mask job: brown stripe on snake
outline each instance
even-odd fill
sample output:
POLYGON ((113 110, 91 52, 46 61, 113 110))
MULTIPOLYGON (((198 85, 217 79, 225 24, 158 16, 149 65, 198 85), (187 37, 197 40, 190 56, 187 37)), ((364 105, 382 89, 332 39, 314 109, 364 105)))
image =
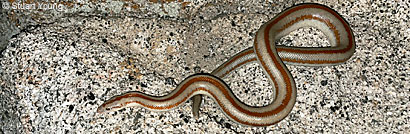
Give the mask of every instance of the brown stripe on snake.
MULTIPOLYGON (((159 100, 153 99, 142 95, 137 92, 133 92, 125 94, 121 96, 115 97, 114 99, 107 101, 106 105, 107 104, 111 103, 115 101, 118 101, 125 98, 138 97, 142 99, 143 99, 156 102, 163 102, 171 100, 176 98, 178 95, 186 90, 188 86, 192 85, 195 82, 208 82, 215 86, 223 93, 224 97, 228 99, 230 103, 232 103, 234 107, 241 111, 242 112, 252 116, 261 117, 267 116, 278 113, 281 109, 267 112, 252 112, 243 108, 239 106, 229 94, 229 89, 225 88, 223 83, 214 79, 211 79, 207 77, 194 77, 183 85, 178 91, 179 92, 174 95, 165 99, 159 100)), ((196 89, 189 92, 189 94, 180 101, 179 101, 173 105, 165 106, 155 106, 149 105, 142 103, 139 101, 131 101, 125 102, 126 105, 132 103, 137 103, 147 108, 152 109, 162 110, 165 109, 170 109, 186 101, 192 94, 196 92, 198 88, 196 88, 196 89)), ((102 105, 102 107, 105 107, 105 105, 102 105)), ((210 90, 205 90, 208 91, 210 90)))
MULTIPOLYGON (((312 4, 314 5, 309 5, 296 7, 292 9, 291 8, 289 12, 286 12, 273 21, 268 27, 270 27, 275 24, 282 19, 293 12, 304 8, 316 8, 325 10, 330 13, 334 16, 341 22, 342 22, 343 26, 348 33, 348 37, 349 43, 347 47, 343 49, 335 50, 331 51, 327 50, 308 50, 310 51, 305 50, 301 51, 296 49, 288 48, 277 48, 277 51, 282 51, 298 53, 306 53, 310 54, 317 53, 343 53, 350 50, 354 45, 353 36, 349 26, 340 15, 339 15, 334 11, 326 7, 319 5, 312 4)), ((325 23, 333 31, 335 36, 339 46, 340 43, 340 35, 338 31, 335 26, 335 25, 332 24, 330 20, 326 20, 318 17, 314 17, 312 15, 308 15, 313 17, 311 18, 315 19, 325 23)), ((284 26, 286 27, 281 28, 279 32, 285 29, 296 22, 291 22, 287 25, 284 26)), ((297 19, 293 21, 299 21, 303 20, 301 16, 301 19, 297 19)), ((307 15, 306 18, 309 18, 307 15)))
MULTIPOLYGON (((278 96, 279 89, 277 81, 274 78, 274 76, 271 71, 269 66, 265 63, 265 61, 259 59, 262 59, 261 52, 260 54, 257 50, 258 45, 257 40, 257 36, 256 34, 254 45, 256 54, 259 60, 260 64, 265 70, 268 75, 268 76, 272 81, 276 91, 276 95, 278 96)), ((292 90, 290 86, 290 81, 284 77, 285 78, 286 90, 285 98, 282 102, 280 106, 278 108, 274 109, 276 111, 273 113, 277 113, 284 109, 284 107, 288 104, 290 99, 290 95, 292 92, 292 90)), ((276 58, 272 58, 273 61, 276 67, 281 66, 279 62, 278 62, 276 58)), ((282 76, 287 76, 285 70, 282 70, 285 68, 277 68, 279 69, 282 76), (283 75, 284 74, 286 75, 283 75)), ((266 44, 268 53, 270 54, 269 51, 273 51, 270 48, 269 44, 266 44)), ((266 30, 264 30, 265 34, 265 38, 264 39, 265 43, 270 41, 266 37, 266 30)), ((273 57, 275 56, 273 55, 269 55, 273 57)))
POLYGON ((233 68, 227 71, 225 71, 227 72, 223 74, 219 77, 224 77, 229 74, 234 70, 236 70, 236 68, 241 67, 239 66, 245 65, 251 62, 257 61, 257 59, 255 58, 251 58, 253 59, 249 59, 245 61, 240 64, 235 65, 233 68))
MULTIPOLYGON (((288 23, 282 28, 277 31, 280 32, 286 29, 290 26, 293 25, 298 22, 301 21, 306 20, 304 19, 316 20, 320 21, 328 25, 328 26, 334 33, 337 43, 338 44, 340 44, 340 36, 338 31, 334 25, 328 20, 322 19, 318 17, 314 17, 313 15, 303 15, 288 23)), ((324 50, 320 51, 319 50, 305 51, 296 51, 293 49, 282 48, 278 48, 277 51, 295 52, 302 53, 317 53, 319 52, 326 53, 330 52, 328 50, 324 50)))
MULTIPOLYGON (((212 72, 219 72, 224 68, 225 68, 229 65, 233 63, 233 62, 246 55, 253 53, 253 51, 248 51, 246 52, 238 54, 240 55, 236 55, 231 59, 227 61, 227 62, 222 65, 221 66, 223 67, 219 67, 212 72)), ((227 72, 220 76, 218 77, 223 77, 230 73, 232 69, 231 70, 227 72)), ((251 59, 246 62, 249 62, 254 61, 257 59, 255 58, 256 59, 251 59)), ((238 68, 236 67, 240 67, 238 66, 233 68, 233 69, 238 68)), ((244 63, 240 64, 243 65, 244 65, 244 63)))

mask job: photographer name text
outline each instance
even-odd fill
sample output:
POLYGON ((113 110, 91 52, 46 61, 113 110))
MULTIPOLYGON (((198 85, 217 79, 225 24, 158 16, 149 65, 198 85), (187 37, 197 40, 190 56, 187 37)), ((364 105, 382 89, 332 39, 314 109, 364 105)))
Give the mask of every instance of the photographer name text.
POLYGON ((5 9, 22 10, 56 10, 60 11, 64 9, 65 7, 65 5, 56 3, 38 2, 30 3, 24 3, 14 2, 10 4, 11 3, 5 2, 3 3, 2 4, 2 8, 5 9))

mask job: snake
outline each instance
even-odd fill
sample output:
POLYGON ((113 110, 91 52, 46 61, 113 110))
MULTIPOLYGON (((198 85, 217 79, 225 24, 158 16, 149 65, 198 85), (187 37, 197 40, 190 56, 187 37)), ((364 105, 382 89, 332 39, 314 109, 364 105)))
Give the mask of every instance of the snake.
POLYGON ((137 91, 131 91, 110 98, 98 107, 97 113, 105 113, 119 110, 128 107, 142 107, 152 111, 167 111, 183 105, 188 100, 192 99, 192 113, 195 118, 199 118, 199 110, 202 102, 203 96, 207 96, 213 99, 224 114, 232 121, 247 126, 268 126, 276 124, 285 118, 292 110, 296 101, 297 91, 294 79, 285 64, 293 65, 312 66, 326 66, 342 64, 349 60, 353 55, 356 47, 353 33, 349 25, 342 16, 332 9, 324 5, 312 3, 306 3, 293 6, 285 10, 272 19, 265 23, 259 28, 254 37, 253 46, 246 49, 233 56, 213 71, 210 73, 198 73, 188 77, 178 84, 176 88, 168 94, 163 96, 153 96, 137 91), (221 79, 240 67, 255 62, 262 68, 272 86, 274 100, 269 104, 261 106, 251 106, 244 103, 237 98, 233 93, 231 88, 221 79), (311 27, 320 30, 328 39, 330 46, 324 47, 302 47, 275 45, 276 41, 294 31, 306 27, 311 27))

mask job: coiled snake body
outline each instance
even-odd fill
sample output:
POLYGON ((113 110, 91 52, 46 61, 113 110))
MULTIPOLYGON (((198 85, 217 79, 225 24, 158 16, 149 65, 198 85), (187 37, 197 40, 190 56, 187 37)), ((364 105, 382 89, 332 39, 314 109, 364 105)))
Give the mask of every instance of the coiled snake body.
POLYGON ((206 95, 214 99, 226 115, 235 122, 246 125, 255 126, 266 126, 274 124, 285 118, 291 112, 296 100, 296 87, 293 78, 283 63, 310 66, 318 66, 333 65, 343 63, 349 59, 353 54, 355 50, 354 36, 347 22, 335 11, 325 6, 317 4, 299 4, 284 11, 271 20, 260 27, 254 40, 254 46, 243 51, 234 56, 215 70, 210 74, 199 74, 188 77, 178 85, 174 91, 164 96, 150 96, 140 92, 129 92, 112 98, 108 100, 98 108, 97 113, 103 113, 109 111, 113 111, 132 106, 140 106, 155 111, 162 111, 171 109, 180 106, 189 99, 193 97, 193 112, 195 117, 198 117, 199 108, 201 101, 201 95, 206 95), (249 106, 238 100, 227 85, 220 79, 239 67, 252 62, 258 62, 274 87, 275 93, 275 100, 268 105, 260 107, 249 106), (276 40, 302 27, 313 27, 322 31, 327 37, 332 47, 297 47, 277 46, 274 44, 276 40))

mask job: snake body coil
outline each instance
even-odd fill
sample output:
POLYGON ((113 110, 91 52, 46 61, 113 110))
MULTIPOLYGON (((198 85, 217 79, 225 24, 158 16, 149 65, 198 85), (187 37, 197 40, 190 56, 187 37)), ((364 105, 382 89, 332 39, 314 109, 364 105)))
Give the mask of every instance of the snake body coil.
POLYGON ((172 109, 181 105, 189 99, 193 97, 193 110, 194 116, 198 117, 199 108, 201 101, 201 95, 205 95, 214 99, 226 115, 235 122, 246 125, 255 126, 266 126, 274 124, 285 118, 291 112, 296 100, 296 87, 293 78, 284 63, 291 64, 313 66, 320 66, 340 64, 348 60, 353 54, 355 50, 354 36, 347 22, 335 11, 325 6, 316 4, 302 4, 290 8, 281 13, 273 19, 261 26, 256 35, 254 42, 254 46, 243 51, 234 56, 215 70, 210 74, 199 74, 189 77, 182 81, 176 89, 168 95, 162 96, 150 96, 140 92, 129 92, 122 95, 113 97, 100 106, 97 111, 99 113, 118 110, 126 107, 137 106, 143 107, 155 111, 163 111, 172 109), (227 85, 220 79, 239 67, 252 62, 258 62, 274 87, 275 93, 275 100, 268 105, 260 107, 249 106, 238 100, 227 85), (331 47, 298 47, 276 46, 274 42, 289 33, 303 27, 313 27, 319 29, 328 37, 331 47))

